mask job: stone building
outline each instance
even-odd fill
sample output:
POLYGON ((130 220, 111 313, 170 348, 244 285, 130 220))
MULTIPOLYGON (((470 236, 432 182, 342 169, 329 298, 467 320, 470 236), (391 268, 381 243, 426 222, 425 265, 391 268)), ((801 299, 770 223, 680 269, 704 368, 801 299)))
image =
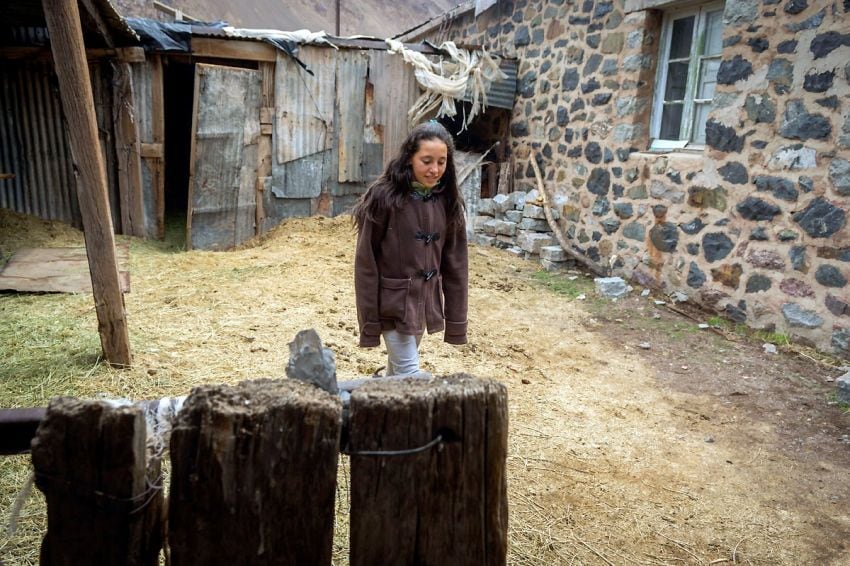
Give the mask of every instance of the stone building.
POLYGON ((560 225, 576 252, 614 273, 666 292, 684 291, 690 299, 751 327, 771 329, 824 350, 850 354, 850 239, 846 221, 850 195, 850 0, 731 0, 705 3, 657 0, 499 0, 476 15, 475 5, 461 6, 435 24, 421 26, 401 37, 406 41, 424 39, 481 45, 519 59, 518 94, 510 122, 509 146, 513 162, 513 188, 528 192, 537 187, 529 156, 536 155, 548 187, 559 203, 560 225))

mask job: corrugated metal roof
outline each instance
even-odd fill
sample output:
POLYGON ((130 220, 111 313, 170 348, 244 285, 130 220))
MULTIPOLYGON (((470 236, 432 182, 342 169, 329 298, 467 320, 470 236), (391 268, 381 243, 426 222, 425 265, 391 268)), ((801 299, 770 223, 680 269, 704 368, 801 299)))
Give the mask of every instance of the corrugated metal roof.
MULTIPOLYGON (((90 47, 96 45, 111 46, 110 42, 116 47, 139 45, 139 38, 108 0, 90 0, 90 4, 104 24, 105 30, 100 29, 97 23, 85 7, 87 3, 81 2, 79 7, 81 24, 86 38, 86 44, 90 47), (106 32, 110 36, 106 38, 102 35, 102 31, 106 32)), ((5 28, 47 28, 41 0, 3 0, 0 4, 0 21, 5 28)))
MULTIPOLYGON (((499 63, 499 68, 508 76, 504 79, 495 80, 486 91, 487 99, 487 106, 508 109, 512 111, 517 89, 517 82, 518 60, 514 59, 506 59, 502 58, 499 63)), ((473 101, 468 88, 463 100, 470 102, 473 101)))

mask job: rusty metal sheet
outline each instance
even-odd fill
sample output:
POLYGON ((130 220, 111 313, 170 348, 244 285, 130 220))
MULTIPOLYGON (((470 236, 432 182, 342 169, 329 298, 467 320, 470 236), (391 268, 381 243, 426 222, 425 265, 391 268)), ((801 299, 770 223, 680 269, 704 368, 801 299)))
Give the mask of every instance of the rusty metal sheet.
POLYGON ((194 137, 192 147, 189 207, 189 240, 191 248, 221 250, 231 248, 253 236, 256 209, 257 149, 260 132, 259 118, 261 79, 260 71, 199 64, 196 69, 196 111, 193 121, 194 137))
POLYGON ((337 134, 334 141, 337 146, 338 158, 338 182, 356 182, 362 180, 362 170, 365 117, 365 88, 368 70, 368 54, 362 51, 344 50, 337 55, 336 110, 337 134))
POLYGON ((411 128, 408 123, 408 112, 420 94, 412 67, 404 63, 402 57, 383 51, 372 50, 370 54, 370 65, 369 76, 374 88, 374 98, 373 109, 375 122, 383 128, 384 155, 382 160, 386 164, 395 155, 411 128))
POLYGON ((334 113, 336 66, 335 62, 337 55, 335 49, 312 46, 302 46, 298 56, 308 67, 313 74, 311 75, 287 55, 278 52, 276 63, 275 84, 275 100, 276 164, 283 164, 331 148, 334 130, 334 113))
POLYGON ((289 198, 281 198, 275 194, 273 190, 264 192, 264 197, 265 217, 263 221, 262 232, 266 232, 272 229, 281 223, 285 219, 297 217, 307 217, 311 215, 312 209, 312 199, 306 198, 297 199, 289 198))

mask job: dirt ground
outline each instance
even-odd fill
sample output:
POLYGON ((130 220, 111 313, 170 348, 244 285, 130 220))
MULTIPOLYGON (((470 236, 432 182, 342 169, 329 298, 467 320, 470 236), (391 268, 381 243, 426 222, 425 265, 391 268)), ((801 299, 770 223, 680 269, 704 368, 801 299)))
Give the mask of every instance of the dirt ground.
MULTIPOLYGON (((698 329, 702 314, 685 317, 635 290, 628 298, 613 302, 596 296, 591 277, 575 273, 539 274, 539 266, 492 248, 470 248, 470 344, 459 347, 444 345, 439 334, 425 338, 421 351, 425 369, 437 374, 465 372, 502 381, 508 386, 510 423, 509 470, 510 564, 850 564, 850 413, 834 401, 833 379, 844 373, 839 368, 781 347, 778 355, 764 352, 762 342, 728 330, 698 329)), ((13 361, 0 361, 0 385, 0 405, 42 405, 55 394, 124 396, 137 399, 186 394, 194 384, 283 376, 288 343, 298 330, 313 327, 336 354, 340 380, 366 376, 384 363, 385 351, 358 349, 352 284, 353 236, 348 218, 291 220, 266 237, 232 253, 180 252, 167 245, 130 240, 132 292, 126 296, 136 367, 119 373, 96 363, 97 335, 62 349, 63 337, 94 334, 95 324, 89 296, 0 295, 0 338, 15 342, 4 347, 13 361), (76 373, 61 379, 47 369, 62 362, 76 373), (78 322, 56 329, 54 319, 66 317, 78 322)), ((37 533, 0 538, 0 555, 8 564, 29 563, 42 519, 25 511, 22 525, 37 533)), ((73 232, 41 222, 3 243, 5 252, 28 243, 63 246, 81 239, 73 232)), ((0 472, 21 475, 22 463, 3 463, 0 472)), ((2 495, 4 518, 14 493, 7 487, 2 495)), ((338 563, 345 563, 343 546, 336 553, 338 563)))

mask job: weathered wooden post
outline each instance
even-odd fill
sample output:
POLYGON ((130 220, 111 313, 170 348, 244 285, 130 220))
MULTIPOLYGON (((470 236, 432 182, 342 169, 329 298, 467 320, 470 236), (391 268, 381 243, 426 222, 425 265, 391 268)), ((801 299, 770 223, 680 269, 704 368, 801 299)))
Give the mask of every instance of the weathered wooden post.
POLYGON ((330 565, 332 556, 335 495, 342 405, 337 397, 309 384, 293 380, 262 380, 231 386, 208 386, 196 388, 186 401, 173 428, 170 447, 172 466, 169 512, 169 543, 172 565, 197 564, 223 564, 330 565))
POLYGON ((71 398, 57 398, 51 402, 32 442, 32 459, 37 486, 46 495, 48 524, 41 550, 40 564, 48 566, 90 564, 156 566, 162 542, 162 489, 159 479, 159 460, 146 462, 146 427, 141 408, 135 407, 112 407, 100 401, 84 401, 71 398))
POLYGON ((78 176, 78 198, 83 225, 99 331, 105 359, 114 366, 129 366, 132 362, 131 348, 114 244, 114 234, 107 192, 106 174, 98 136, 93 97, 77 1, 61 0, 42 0, 43 7, 58 79, 64 116, 68 123, 68 132, 74 158, 75 171, 78 176))
POLYGON ((350 412, 351 496, 351 538, 350 561, 352 566, 380 564, 469 565, 502 565, 506 563, 507 540, 507 521, 506 462, 508 425, 506 388, 497 382, 480 380, 464 375, 428 380, 411 380, 366 384, 352 392, 350 412), (429 448, 413 453, 405 453, 430 444, 429 448), (438 436, 443 441, 432 444, 438 436))

